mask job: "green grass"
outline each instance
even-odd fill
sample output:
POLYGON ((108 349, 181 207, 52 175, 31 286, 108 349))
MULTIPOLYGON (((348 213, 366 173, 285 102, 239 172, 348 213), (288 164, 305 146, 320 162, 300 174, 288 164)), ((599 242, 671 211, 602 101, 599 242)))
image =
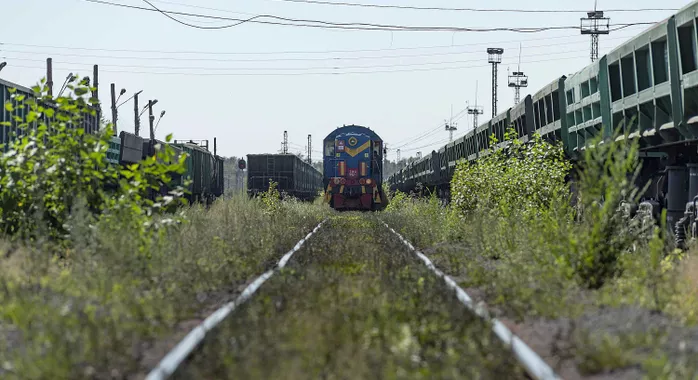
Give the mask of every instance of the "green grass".
POLYGON ((77 221, 72 239, 72 248, 62 253, 63 258, 50 254, 56 250, 51 246, 26 245, 10 251, 10 243, 0 244, 2 257, 0 273, 0 336, 7 344, 0 343, 0 360, 4 372, 1 377, 11 379, 67 378, 76 379, 113 374, 118 377, 142 371, 140 362, 152 342, 173 334, 179 322, 196 317, 205 306, 231 299, 243 284, 270 267, 329 213, 328 208, 294 202, 283 202, 272 208, 243 196, 219 200, 208 210, 196 206, 183 211, 189 222, 155 235, 144 250, 140 250, 138 241, 119 225, 91 225, 77 221))
MULTIPOLYGON (((679 365, 683 353, 664 363, 636 353, 647 349, 648 334, 624 335, 616 330, 624 324, 625 314, 616 310, 631 310, 647 317, 654 316, 671 328, 691 328, 697 325, 698 295, 696 261, 698 250, 694 246, 685 252, 675 251, 659 225, 655 230, 642 228, 638 220, 627 220, 619 210, 624 201, 634 201, 640 192, 631 179, 638 171, 636 147, 605 143, 603 148, 586 151, 582 163, 586 170, 578 175, 576 205, 572 204, 558 167, 551 163, 549 172, 534 166, 538 161, 493 154, 476 165, 458 167, 451 185, 454 202, 444 208, 433 198, 410 198, 398 193, 383 218, 432 258, 436 265, 484 298, 494 315, 525 324, 533 320, 596 320, 597 316, 612 315, 616 326, 592 327, 579 332, 574 344, 578 371, 593 373, 643 365, 646 371, 661 378, 668 373, 678 373, 690 367, 679 365), (530 186, 540 192, 536 199, 519 199, 509 189, 530 186), (609 333, 603 340, 590 337, 598 333, 609 333)), ((676 342, 668 341, 661 344, 654 342, 651 348, 662 354, 676 342)), ((547 150, 535 145, 523 156, 538 155, 547 150)), ((643 321, 646 329, 653 327, 651 322, 643 321)))
POLYGON ((175 378, 223 379, 228 378, 279 378, 290 379, 329 378, 374 379, 479 378, 516 379, 523 378, 522 370, 486 324, 457 301, 455 294, 447 289, 442 280, 432 274, 403 244, 371 215, 341 214, 324 227, 293 257, 288 268, 266 283, 255 297, 244 305, 222 324, 175 378))

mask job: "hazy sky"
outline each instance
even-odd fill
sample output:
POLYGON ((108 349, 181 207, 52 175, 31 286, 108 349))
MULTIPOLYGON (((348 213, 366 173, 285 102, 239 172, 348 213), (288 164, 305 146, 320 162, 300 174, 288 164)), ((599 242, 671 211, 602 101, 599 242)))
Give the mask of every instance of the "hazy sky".
MULTIPOLYGON (((9 63, 0 73, 0 78, 27 86, 35 84, 45 73, 45 58, 53 57, 55 87, 59 89, 69 71, 90 76, 92 64, 100 64, 100 96, 106 116, 110 117, 109 83, 128 90, 122 100, 141 89, 141 106, 149 99, 159 99, 155 112, 167 111, 156 133, 160 139, 170 132, 178 139, 218 139, 218 154, 228 156, 279 151, 284 129, 288 131, 291 151, 304 152, 308 134, 313 134, 313 159, 321 159, 321 141, 331 130, 343 124, 358 124, 373 128, 392 148, 400 147, 402 157, 430 151, 449 141, 443 121, 475 101, 475 81, 479 81, 478 104, 485 108, 480 123, 491 116, 491 68, 487 63, 486 47, 503 47, 505 51, 499 74, 499 112, 513 104, 513 90, 507 87, 507 68, 516 69, 520 42, 523 46, 521 69, 529 76, 529 87, 521 93, 533 93, 560 75, 575 72, 589 63, 589 37, 580 35, 578 30, 561 30, 536 33, 478 32, 350 31, 248 23, 228 29, 200 30, 182 25, 156 12, 129 9, 79 0, 0 0, 3 17, 0 26, 0 60, 9 63), (422 139, 414 138, 433 130, 422 139)), ((238 18, 261 14, 336 22, 358 22, 416 26, 509 27, 578 26, 585 13, 485 13, 364 8, 307 4, 278 0, 225 1, 221 0, 151 1, 162 9, 238 18)), ((546 0, 524 2, 509 0, 474 1, 456 0, 351 0, 367 4, 393 4, 419 6, 543 9, 593 9, 593 2, 546 0)), ((598 9, 679 8, 690 3, 685 0, 600 0, 598 9)), ((612 24, 659 21, 674 13, 670 11, 651 12, 607 12, 612 24)), ((632 27, 601 37, 601 55, 649 27, 632 27)), ((134 130, 133 103, 129 102, 119 108, 119 129, 134 130)), ((207 27, 230 24, 230 22, 176 15, 181 21, 207 27)), ((471 129, 472 119, 466 115, 458 121, 457 137, 471 129)), ((115 3, 149 7, 143 0, 108 0, 115 3)), ((142 134, 147 135, 147 113, 142 120, 142 134)), ((390 159, 395 159, 395 150, 391 148, 390 159)))

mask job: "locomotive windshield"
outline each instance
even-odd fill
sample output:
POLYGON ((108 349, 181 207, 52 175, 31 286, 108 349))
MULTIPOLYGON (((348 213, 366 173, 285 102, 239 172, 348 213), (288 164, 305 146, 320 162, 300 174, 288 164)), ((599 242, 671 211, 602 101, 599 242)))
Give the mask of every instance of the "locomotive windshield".
POLYGON ((335 145, 334 141, 327 141, 326 140, 324 149, 325 153, 325 156, 334 156, 334 153, 335 145))

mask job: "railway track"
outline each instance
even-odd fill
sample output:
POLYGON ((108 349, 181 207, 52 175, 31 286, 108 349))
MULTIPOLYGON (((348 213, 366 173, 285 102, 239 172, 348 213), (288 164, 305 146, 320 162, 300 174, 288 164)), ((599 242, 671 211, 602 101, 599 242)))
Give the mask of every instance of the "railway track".
POLYGON ((430 260, 388 225, 374 216, 349 213, 333 217, 321 223, 280 260, 276 268, 265 273, 250 284, 236 300, 223 306, 187 335, 148 375, 147 380, 173 379, 274 378, 313 378, 438 377, 442 378, 557 379, 556 375, 536 354, 499 322, 488 318, 486 311, 474 305, 471 299, 454 281, 434 267, 430 260))

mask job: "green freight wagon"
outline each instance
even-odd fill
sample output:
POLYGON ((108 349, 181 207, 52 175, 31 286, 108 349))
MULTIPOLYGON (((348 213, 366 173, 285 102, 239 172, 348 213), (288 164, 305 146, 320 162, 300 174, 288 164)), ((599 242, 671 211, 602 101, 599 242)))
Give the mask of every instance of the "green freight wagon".
POLYGON ((192 182, 187 189, 190 192, 191 202, 203 202, 210 203, 214 198, 213 186, 216 167, 213 155, 206 149, 195 144, 187 143, 172 144, 173 147, 177 147, 187 153, 189 157, 186 163, 187 171, 184 177, 192 182))
MULTIPOLYGON (((0 125, 0 151, 5 152, 9 150, 9 146, 20 136, 23 134, 26 127, 19 127, 24 122, 29 110, 29 106, 25 104, 17 107, 11 112, 5 107, 6 102, 12 101, 12 95, 9 89, 15 89, 15 95, 21 95, 25 96, 25 101, 36 98, 33 89, 0 79, 0 123, 5 122, 9 122, 10 126, 0 125), (19 117, 21 121, 15 120, 15 117, 19 117)), ((98 132, 100 127, 99 122, 100 118, 99 114, 95 115, 83 114, 77 125, 69 123, 69 128, 83 128, 86 134, 93 134, 98 132)), ((34 122, 29 124, 29 129, 34 129, 41 123, 52 123, 56 121, 59 112, 50 118, 44 113, 34 122)), ((57 104, 52 101, 39 100, 39 104, 44 107, 59 111, 57 104)), ((116 140, 112 142, 109 160, 114 163, 115 157, 113 156, 116 140)), ((95 106, 94 111, 100 111, 95 106)))
POLYGON ((313 200, 322 189, 322 173, 309 164, 293 154, 252 154, 247 156, 248 184, 248 194, 255 196, 268 190, 270 181, 276 182, 279 191, 302 200, 313 200))
POLYGON ((212 191, 215 197, 219 197, 223 195, 225 191, 224 165, 224 158, 216 155, 215 154, 214 159, 215 170, 213 172, 213 182, 212 191))

